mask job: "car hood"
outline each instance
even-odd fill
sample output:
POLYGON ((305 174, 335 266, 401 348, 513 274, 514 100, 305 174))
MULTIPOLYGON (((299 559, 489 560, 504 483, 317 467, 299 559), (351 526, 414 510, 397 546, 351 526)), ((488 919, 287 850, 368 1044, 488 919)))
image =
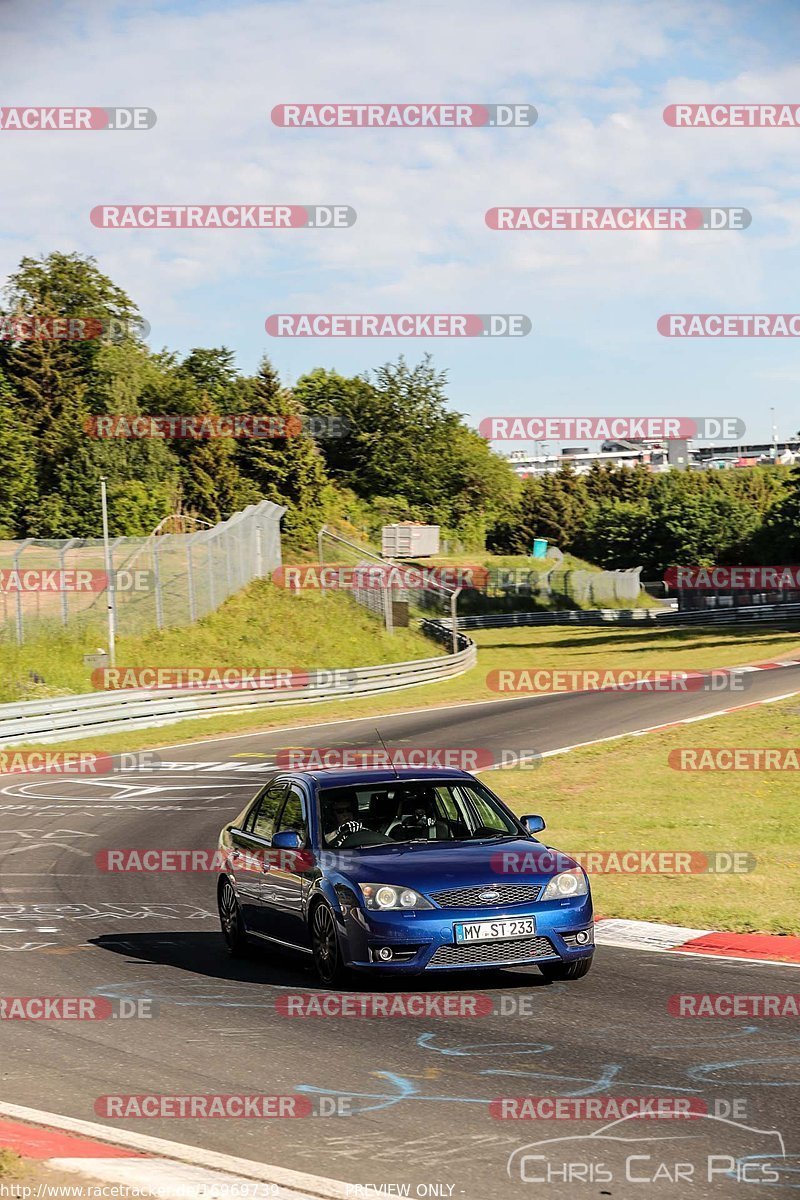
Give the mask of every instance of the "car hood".
POLYGON ((348 851, 353 856, 346 873, 355 881, 406 885, 425 892, 469 886, 496 886, 501 883, 544 882, 560 871, 569 870, 579 865, 574 859, 533 839, 521 838, 509 838, 495 841, 448 843, 402 843, 348 851))

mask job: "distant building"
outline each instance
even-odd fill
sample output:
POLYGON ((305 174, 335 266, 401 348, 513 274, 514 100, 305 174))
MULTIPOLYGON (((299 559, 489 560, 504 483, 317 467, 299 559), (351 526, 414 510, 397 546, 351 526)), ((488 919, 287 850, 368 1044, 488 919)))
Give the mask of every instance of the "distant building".
POLYGON ((795 604, 800 603, 800 590, 793 588, 782 588, 773 590, 737 589, 711 591, 704 589, 675 588, 666 590, 668 596, 674 594, 677 598, 679 611, 690 611, 748 607, 789 603, 795 604))
POLYGON ((565 447, 559 452, 514 450, 507 455, 508 462, 520 477, 550 475, 568 463, 577 475, 585 474, 596 464, 615 468, 642 465, 654 473, 677 469, 705 470, 776 464, 791 465, 800 461, 800 441, 777 443, 727 445, 703 443, 695 444, 685 439, 655 441, 604 441, 599 451, 584 447, 565 447))

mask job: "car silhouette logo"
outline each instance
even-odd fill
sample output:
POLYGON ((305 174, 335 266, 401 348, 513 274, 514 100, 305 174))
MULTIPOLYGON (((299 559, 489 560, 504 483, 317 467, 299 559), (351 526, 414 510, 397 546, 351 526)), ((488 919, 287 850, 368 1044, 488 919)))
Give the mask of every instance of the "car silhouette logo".
POLYGON ((493 901, 500 898, 499 892, 495 890, 489 889, 490 890, 485 890, 479 893, 479 899, 486 901, 493 901))

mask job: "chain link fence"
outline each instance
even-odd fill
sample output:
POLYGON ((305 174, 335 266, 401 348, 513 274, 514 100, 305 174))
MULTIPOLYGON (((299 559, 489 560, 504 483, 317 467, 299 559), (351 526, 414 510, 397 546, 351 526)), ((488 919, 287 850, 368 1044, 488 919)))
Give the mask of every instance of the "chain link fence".
POLYGON ((477 590, 464 589, 459 609, 466 613, 524 610, 529 607, 592 609, 606 607, 634 608, 642 602, 641 567, 625 570, 589 570, 566 567, 558 564, 548 568, 491 567, 485 583, 477 590))
POLYGON ((22 644, 58 627, 80 632, 90 627, 106 628, 109 604, 113 604, 118 636, 134 635, 166 627, 192 623, 220 606, 230 596, 256 578, 265 576, 281 565, 280 521, 286 509, 270 501, 262 501, 214 526, 189 533, 158 533, 146 538, 111 538, 110 557, 113 586, 109 591, 103 539, 0 541, 0 639, 22 644))
MULTIPOLYGON (((402 563, 377 553, 370 548, 345 537, 326 525, 318 533, 318 559, 321 566, 328 564, 361 570, 365 578, 369 577, 371 568, 376 580, 375 586, 351 588, 350 593, 355 601, 383 622, 388 632, 432 619, 445 617, 457 623, 457 602, 462 589, 448 586, 429 576, 420 579, 420 586, 377 586, 384 572, 391 583, 393 576, 402 582, 424 574, 407 562, 402 563)), ((457 637, 452 640, 452 653, 456 652, 457 637)))

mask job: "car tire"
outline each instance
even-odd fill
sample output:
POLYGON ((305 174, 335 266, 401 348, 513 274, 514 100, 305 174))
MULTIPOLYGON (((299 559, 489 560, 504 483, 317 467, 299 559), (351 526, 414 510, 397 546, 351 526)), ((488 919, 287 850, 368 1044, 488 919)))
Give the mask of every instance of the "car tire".
POLYGON ((327 987, 339 986, 347 980, 348 973, 342 960, 333 912, 327 903, 320 901, 314 908, 310 916, 311 932, 311 942, 314 965, 320 982, 327 987))
POLYGON ((539 969, 546 979, 553 981, 568 981, 581 978, 588 974, 593 960, 591 956, 567 962, 545 963, 539 964, 539 969))
POLYGON ((229 880, 225 879, 218 889, 218 906, 222 935, 229 955, 234 958, 240 958, 247 957, 250 951, 250 944, 248 940, 240 907, 234 890, 229 880))

